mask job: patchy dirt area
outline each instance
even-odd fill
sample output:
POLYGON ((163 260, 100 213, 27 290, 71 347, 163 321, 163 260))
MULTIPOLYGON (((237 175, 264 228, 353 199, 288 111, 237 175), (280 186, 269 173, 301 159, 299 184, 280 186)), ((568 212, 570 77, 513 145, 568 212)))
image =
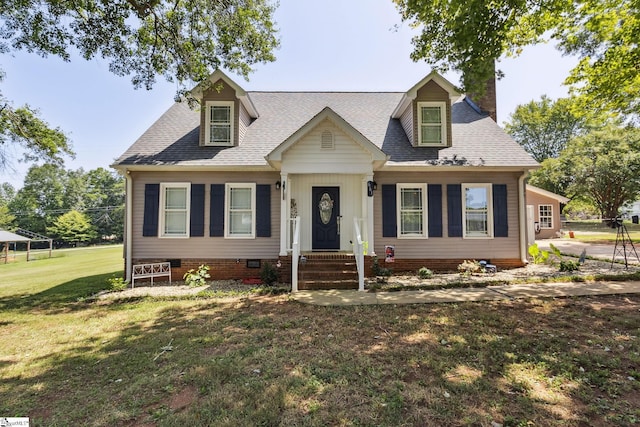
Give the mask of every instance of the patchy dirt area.
POLYGON ((435 274, 429 279, 421 279, 414 275, 393 275, 389 277, 386 283, 377 283, 374 278, 369 281, 369 285, 379 290, 416 287, 439 287, 457 284, 461 287, 479 285, 488 283, 495 284, 504 284, 541 281, 546 282, 565 278, 588 280, 598 277, 613 275, 626 275, 640 272, 640 265, 630 264, 627 269, 623 264, 614 263, 612 267, 611 261, 595 260, 586 260, 577 271, 569 272, 560 272, 558 265, 532 263, 520 268, 499 270, 495 273, 475 274, 466 277, 457 272, 435 274))
MULTIPOLYGON (((614 275, 625 275, 640 272, 640 265, 629 265, 628 269, 621 264, 614 264, 612 268, 611 262, 599 260, 587 260, 576 272, 560 272, 557 265, 543 264, 530 264, 524 267, 512 269, 499 270, 495 273, 479 274, 464 276, 457 272, 435 274, 429 279, 420 279, 417 275, 393 275, 382 283, 373 278, 367 279, 366 287, 370 290, 380 291, 417 288, 424 289, 444 287, 465 287, 528 282, 545 282, 567 278, 567 281, 576 280, 591 280, 595 277, 614 275)), ((219 297, 232 298, 241 298, 256 292, 260 289, 261 285, 246 284, 239 280, 210 281, 206 286, 194 287, 186 286, 183 281, 165 282, 155 282, 153 287, 147 283, 123 291, 115 292, 103 291, 94 297, 99 300, 125 299, 147 297, 182 297, 210 293, 219 297)), ((289 289, 290 285, 281 283, 278 288, 289 289)))
POLYGON ((235 295, 236 297, 254 291, 261 287, 258 285, 246 284, 239 280, 222 280, 218 281, 211 281, 207 285, 195 287, 188 286, 182 281, 164 282, 155 282, 152 287, 149 282, 139 285, 132 289, 128 288, 122 291, 102 291, 94 297, 99 300, 127 299, 131 298, 152 297, 178 297, 196 295, 205 292, 216 292, 225 293, 230 296, 235 295))

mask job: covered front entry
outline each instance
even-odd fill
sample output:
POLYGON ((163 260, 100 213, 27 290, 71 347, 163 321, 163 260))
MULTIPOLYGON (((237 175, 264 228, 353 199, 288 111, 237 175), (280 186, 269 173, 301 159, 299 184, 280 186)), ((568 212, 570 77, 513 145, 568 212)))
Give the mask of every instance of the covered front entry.
POLYGON ((324 186, 320 187, 314 186, 312 190, 312 250, 316 251, 331 250, 340 250, 340 228, 341 224, 340 207, 340 188, 324 186))
MULTIPOLYGON (((329 251, 352 252, 360 238, 370 248, 374 248, 373 227, 374 171, 382 167, 387 161, 387 155, 343 118, 327 106, 265 157, 272 168, 280 171, 279 183, 281 207, 280 226, 280 256, 285 256, 293 251, 294 243, 302 252, 317 251, 329 251)), ((369 249, 369 256, 374 253, 369 249)))

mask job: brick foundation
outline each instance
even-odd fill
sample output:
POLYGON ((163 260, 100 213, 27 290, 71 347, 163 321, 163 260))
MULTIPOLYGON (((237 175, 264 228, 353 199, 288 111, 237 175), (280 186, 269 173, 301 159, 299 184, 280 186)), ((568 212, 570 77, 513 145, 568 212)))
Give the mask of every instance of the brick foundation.
MULTIPOLYGON (((211 277, 209 280, 224 280, 231 279, 236 280, 260 278, 262 267, 267 262, 277 268, 279 274, 279 280, 284 281, 281 277, 286 277, 290 282, 290 259, 288 262, 288 267, 286 271, 283 259, 281 267, 277 267, 278 259, 259 259, 260 267, 254 268, 247 267, 247 259, 183 259, 174 261, 179 261, 180 267, 172 266, 171 270, 172 274, 172 280, 181 281, 185 273, 192 269, 197 270, 200 265, 204 264, 210 267, 209 273, 211 277)), ((168 259, 133 259, 133 265, 137 264, 161 262, 172 261, 168 259)))
MULTIPOLYGON (((276 267, 278 274, 278 280, 282 283, 291 283, 291 256, 260 260, 260 268, 251 268, 247 266, 247 259, 189 259, 173 260, 180 263, 180 267, 172 267, 172 280, 181 282, 185 273, 191 269, 196 269, 203 264, 210 266, 209 274, 212 280, 222 280, 231 279, 235 280, 260 278, 262 266, 267 262, 276 267)), ((383 268, 390 268, 394 274, 416 274, 420 268, 426 267, 435 272, 446 272, 457 271, 457 266, 462 263, 465 259, 401 259, 397 258, 391 263, 386 263, 383 259, 379 260, 379 266, 383 268)), ((524 265, 520 259, 497 259, 493 260, 487 259, 488 262, 495 265, 500 269, 518 268, 524 265)), ((365 277, 373 277, 373 257, 365 257, 365 277)), ((162 262, 171 261, 167 259, 134 259, 133 264, 162 262)), ((162 277, 156 280, 164 280, 162 277)))
MULTIPOLYGON (((415 275, 420 268, 425 267, 435 272, 446 272, 457 271, 457 268, 465 259, 400 259, 396 258, 395 262, 387 263, 383 260, 379 260, 379 267, 388 268, 392 270, 394 274, 411 273, 415 275)), ((485 260, 489 263, 495 265, 500 269, 506 269, 522 267, 524 265, 521 259, 496 259, 494 260, 485 260)))

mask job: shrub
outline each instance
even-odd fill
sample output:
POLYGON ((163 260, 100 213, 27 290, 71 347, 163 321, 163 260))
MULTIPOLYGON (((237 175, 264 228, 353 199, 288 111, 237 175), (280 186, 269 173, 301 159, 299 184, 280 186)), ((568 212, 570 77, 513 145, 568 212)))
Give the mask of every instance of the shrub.
POLYGON ((210 274, 208 272, 211 268, 207 265, 201 264, 196 271, 196 269, 191 269, 186 272, 183 277, 185 284, 189 286, 194 287, 202 286, 206 284, 206 279, 210 278, 210 274))
POLYGON ((533 243, 535 244, 529 246, 528 251, 529 254, 533 259, 534 264, 542 264, 547 262, 549 258, 549 251, 543 250, 539 248, 537 243, 533 243))
POLYGON ((564 272, 570 272, 579 270, 580 264, 578 261, 567 260, 563 260, 561 261, 560 262, 559 271, 564 272))
POLYGON ((418 277, 421 279, 428 279, 432 278, 433 274, 433 272, 429 269, 427 267, 423 267, 418 270, 418 277))
POLYGON ((483 271, 483 269, 479 261, 475 260, 465 260, 460 264, 458 265, 457 269, 462 276, 468 276, 479 273, 483 271))
POLYGON ((375 257, 373 259, 372 270, 374 274, 379 282, 386 282, 388 278, 392 275, 392 269, 384 267, 380 267, 378 259, 379 258, 375 257))
POLYGON ((260 276, 263 283, 270 286, 274 284, 278 279, 278 273, 275 267, 271 263, 265 262, 262 267, 260 276))
POLYGON ((550 243, 550 248, 553 254, 558 258, 559 262, 559 271, 564 272, 570 272, 579 270, 580 262, 576 261, 563 259, 561 252, 556 246, 550 243))
POLYGON ((125 290, 127 288, 128 282, 123 279, 125 278, 119 277, 114 277, 107 279, 107 280, 110 286, 110 290, 118 292, 121 291, 125 290))

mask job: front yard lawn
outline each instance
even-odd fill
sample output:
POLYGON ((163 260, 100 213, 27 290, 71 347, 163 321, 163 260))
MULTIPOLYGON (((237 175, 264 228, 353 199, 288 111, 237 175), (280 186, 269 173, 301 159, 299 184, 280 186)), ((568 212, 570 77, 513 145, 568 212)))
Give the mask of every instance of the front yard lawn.
POLYGON ((0 416, 30 416, 32 426, 78 425, 89 426, 141 426, 213 425, 217 426, 294 425, 316 426, 335 425, 470 425, 537 426, 632 425, 640 423, 640 295, 589 298, 424 305, 332 307, 307 306, 290 300, 288 295, 240 296, 229 300, 195 297, 176 300, 132 299, 121 301, 97 301, 85 297, 107 287, 107 278, 121 273, 121 247, 92 252, 95 269, 71 271, 76 252, 46 264, 46 273, 20 287, 19 277, 31 277, 42 261, 0 266, 0 416), (12 283, 5 285, 5 272, 13 276, 12 283))

